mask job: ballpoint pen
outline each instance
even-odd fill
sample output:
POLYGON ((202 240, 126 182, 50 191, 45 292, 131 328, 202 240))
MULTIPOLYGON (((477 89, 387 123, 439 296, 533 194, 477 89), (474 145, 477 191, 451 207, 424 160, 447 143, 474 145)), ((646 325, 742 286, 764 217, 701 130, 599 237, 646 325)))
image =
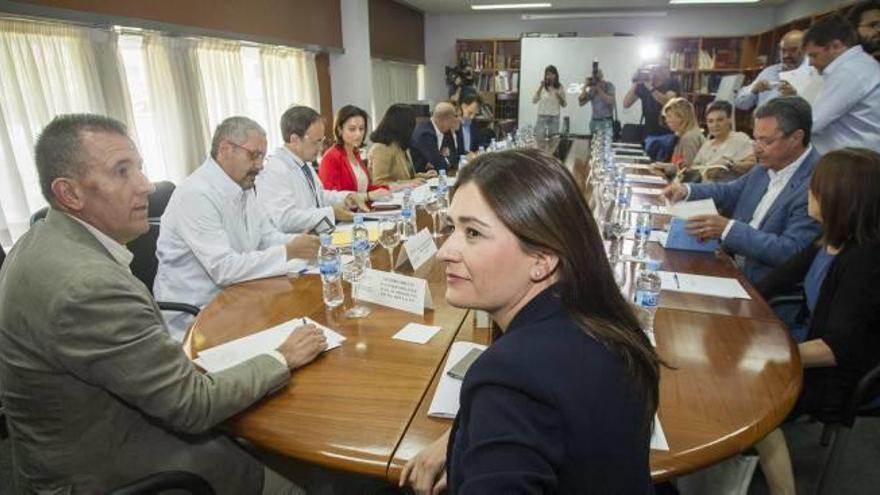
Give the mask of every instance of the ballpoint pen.
POLYGON ((679 279, 677 275, 677 273, 675 273, 673 274, 677 289, 680 289, 680 284, 679 279))

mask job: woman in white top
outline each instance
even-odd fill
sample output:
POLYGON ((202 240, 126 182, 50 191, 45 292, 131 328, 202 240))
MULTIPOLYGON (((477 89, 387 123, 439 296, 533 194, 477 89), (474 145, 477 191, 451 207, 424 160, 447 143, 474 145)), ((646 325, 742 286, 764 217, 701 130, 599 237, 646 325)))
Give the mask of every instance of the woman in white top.
POLYGON ((548 137, 559 133, 560 115, 560 108, 566 106, 566 101, 565 92, 560 82, 558 70, 552 65, 548 65, 545 70, 544 77, 533 99, 533 103, 537 104, 537 117, 535 127, 535 135, 539 138, 548 137))
POLYGON ((700 170, 703 181, 716 182, 724 182, 733 180, 749 171, 756 161, 753 142, 745 133, 732 131, 732 105, 726 101, 715 101, 706 108, 706 123, 711 139, 702 145, 692 163, 692 169, 700 170))

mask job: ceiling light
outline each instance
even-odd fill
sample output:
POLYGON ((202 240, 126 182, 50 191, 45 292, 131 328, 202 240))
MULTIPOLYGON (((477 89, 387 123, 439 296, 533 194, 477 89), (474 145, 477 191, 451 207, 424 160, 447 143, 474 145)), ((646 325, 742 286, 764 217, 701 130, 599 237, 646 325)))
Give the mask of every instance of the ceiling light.
POLYGON ((718 4, 751 3, 757 3, 762 0, 670 0, 669 4, 718 4))
POLYGON ((499 4, 477 4, 471 5, 471 10, 492 10, 515 9, 527 9, 548 8, 552 7, 552 3, 521 3, 499 4))
POLYGON ((647 17, 665 17, 668 15, 667 11, 653 11, 634 10, 630 11, 606 11, 584 12, 564 12, 548 14, 522 14, 522 20, 537 20, 560 19, 589 18, 621 18, 636 17, 640 18, 647 17))

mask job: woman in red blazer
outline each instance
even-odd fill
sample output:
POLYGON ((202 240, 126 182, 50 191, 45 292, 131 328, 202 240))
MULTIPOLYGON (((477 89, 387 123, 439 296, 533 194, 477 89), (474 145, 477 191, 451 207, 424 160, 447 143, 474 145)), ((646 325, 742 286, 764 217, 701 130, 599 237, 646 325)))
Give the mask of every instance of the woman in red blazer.
POLYGON ((368 200, 373 200, 390 195, 386 186, 372 185, 368 170, 360 156, 359 151, 363 144, 368 116, 364 109, 351 105, 346 105, 338 110, 334 124, 335 144, 326 151, 321 160, 319 168, 319 176, 325 189, 366 193, 368 200))

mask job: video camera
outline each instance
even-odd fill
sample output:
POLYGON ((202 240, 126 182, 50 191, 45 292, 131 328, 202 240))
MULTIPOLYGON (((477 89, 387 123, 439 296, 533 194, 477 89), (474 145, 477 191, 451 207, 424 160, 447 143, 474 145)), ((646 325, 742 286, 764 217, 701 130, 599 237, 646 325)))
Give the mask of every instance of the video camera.
POLYGON ((639 68, 633 77, 631 81, 635 84, 648 82, 651 80, 652 70, 652 66, 645 66, 640 68, 639 68))

